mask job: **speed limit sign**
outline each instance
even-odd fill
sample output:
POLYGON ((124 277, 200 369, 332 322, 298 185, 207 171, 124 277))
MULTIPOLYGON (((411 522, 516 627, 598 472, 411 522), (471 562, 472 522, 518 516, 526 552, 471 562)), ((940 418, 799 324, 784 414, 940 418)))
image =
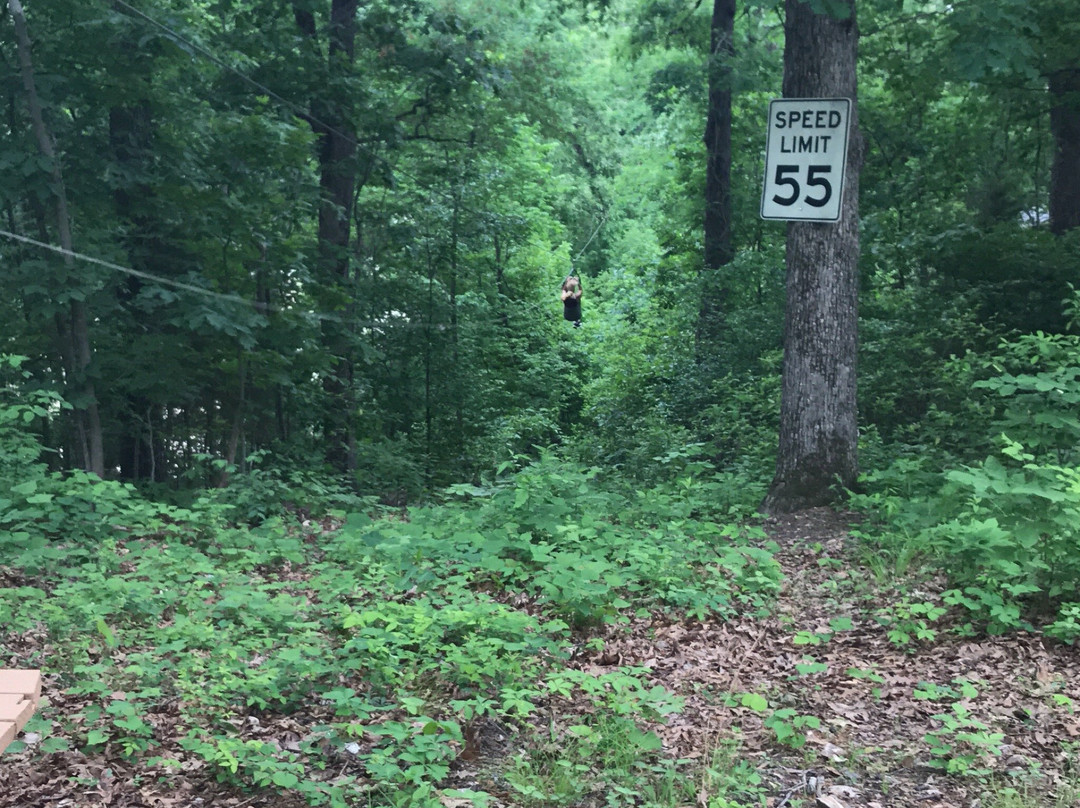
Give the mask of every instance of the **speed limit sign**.
POLYGON ((847 153, 851 100, 846 98, 828 99, 775 99, 770 102, 769 112, 764 183, 760 214, 763 219, 775 220, 837 222, 840 216, 847 153))

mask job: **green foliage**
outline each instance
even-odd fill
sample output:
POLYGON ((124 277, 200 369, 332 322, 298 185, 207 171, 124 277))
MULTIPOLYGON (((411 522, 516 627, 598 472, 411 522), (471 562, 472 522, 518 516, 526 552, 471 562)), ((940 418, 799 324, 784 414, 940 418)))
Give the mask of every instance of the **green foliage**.
POLYGON ((76 560, 96 546, 109 543, 120 531, 145 531, 167 536, 178 531, 173 519, 183 519, 188 512, 152 505, 142 500, 130 484, 102 481, 93 475, 78 471, 68 474, 53 472, 12 485, 7 495, 0 498, 0 547, 11 562, 33 571, 56 568, 59 564, 76 560))
MULTIPOLYGON (((708 500, 712 490, 685 485, 623 495, 596 484, 597 470, 580 467, 549 454, 512 477, 486 489, 474 489, 477 508, 431 507, 412 511, 409 524, 390 537, 381 529, 359 528, 354 538, 401 562, 408 581, 424 582, 439 565, 454 564, 459 574, 508 591, 526 591, 575 626, 617 619, 628 609, 648 609, 658 605, 678 607, 700 617, 732 610, 735 599, 763 605, 779 585, 779 569, 768 553, 746 543, 744 529, 700 520, 702 512, 716 506, 708 500)), ((353 535, 353 525, 347 522, 344 534, 353 535)))
POLYGON ((71 408, 54 392, 43 389, 26 388, 32 374, 22 368, 28 357, 0 354, 0 480, 13 481, 33 472, 44 451, 44 447, 31 430, 36 423, 46 422, 63 408, 71 408))
POLYGON ((975 323, 1000 329, 999 333, 1010 334, 1059 333, 1067 329, 1070 288, 1080 270, 1075 248, 1075 236, 1064 239, 1054 238, 1047 232, 1017 226, 1018 210, 1009 214, 1009 222, 990 229, 963 227, 939 235, 928 245, 926 261, 934 270, 937 290, 951 297, 960 296, 969 308, 975 323))
POLYGON ((669 764, 660 763, 657 758, 662 743, 655 734, 643 731, 625 717, 602 715, 582 716, 581 723, 569 726, 561 736, 552 737, 518 757, 505 779, 525 806, 574 805, 594 795, 603 795, 608 805, 672 805, 688 791, 669 764))
MULTIPOLYGON (((1051 796, 1039 792, 1037 788, 1025 783, 1019 786, 994 785, 984 797, 984 803, 990 808, 1066 808, 1076 803, 1080 796, 1080 789, 1074 780, 1064 784, 1051 796)), ((1037 779, 1040 774, 1034 773, 1033 779, 1037 779)))
MULTIPOLYGON (((0 304, 4 349, 31 356, 34 385, 45 390, 70 384, 68 304, 75 299, 87 307, 106 465, 128 481, 214 485, 198 455, 224 458, 247 474, 243 457, 264 451, 302 455, 309 472, 325 461, 362 492, 401 502, 560 439, 581 410, 575 393, 582 369, 560 361, 564 340, 556 290, 584 229, 603 219, 601 178, 589 174, 612 169, 599 142, 610 95, 607 84, 569 79, 592 74, 596 53, 611 51, 608 21, 563 15, 557 4, 465 4, 449 12, 438 3, 373 3, 350 27, 349 58, 328 58, 329 6, 293 12, 264 2, 176 11, 155 0, 133 12, 63 3, 30 15, 42 102, 63 163, 78 250, 136 273, 89 264, 71 268, 44 251, 3 241, 12 294, 0 304), (328 243, 324 194, 327 171, 343 184, 345 243, 328 243), (351 156, 332 168, 322 151, 329 126, 351 156), (554 77, 547 64, 561 64, 564 93, 550 93, 554 77), (73 47, 67 40, 73 26, 85 34, 73 47), (107 86, 87 76, 115 76, 107 86)), ((53 197, 48 163, 35 155, 30 119, 16 92, 0 164, 7 228, 39 237, 51 218, 53 197)), ((67 468, 79 465, 84 441, 72 414, 63 413, 41 440, 67 468)), ((261 519, 277 507, 261 499, 276 482, 255 471, 239 506, 261 519)), ((88 404, 65 391, 73 406, 88 404)))
POLYGON ((626 669, 597 676, 579 670, 569 669, 552 673, 545 684, 549 694, 569 699, 581 693, 592 706, 591 712, 580 717, 580 723, 566 725, 560 732, 553 729, 546 742, 518 757, 506 778, 527 804, 573 804, 589 793, 612 795, 616 804, 638 804, 632 801, 646 791, 660 788, 673 793, 681 790, 673 766, 657 759, 663 744, 658 736, 637 726, 635 716, 653 721, 681 710, 681 701, 659 686, 646 688, 638 677, 648 673, 643 669, 626 669))
POLYGON ((970 709, 960 702, 954 702, 949 712, 936 714, 932 718, 940 723, 940 727, 926 734, 923 739, 929 746, 931 757, 929 765, 951 774, 966 776, 986 776, 992 771, 982 762, 986 756, 999 756, 1005 736, 1001 733, 991 732, 986 724, 972 717, 970 709))
POLYGON ((947 610, 939 604, 927 601, 913 603, 903 599, 879 610, 876 616, 877 621, 886 628, 889 640, 896 645, 905 646, 914 643, 931 642, 937 637, 937 630, 930 626, 944 616, 947 610))
POLYGON ((399 501, 403 504, 416 498, 424 491, 425 483, 423 471, 405 439, 384 439, 378 440, 366 440, 360 443, 358 467, 355 473, 357 486, 361 492, 382 495, 399 501))
MULTIPOLYGON (((142 274, 66 263, 22 244, 0 243, 9 289, 0 306, 0 382, 0 562, 17 584, 0 595, 0 624, 58 640, 54 671, 86 705, 72 718, 56 715, 44 743, 140 760, 161 752, 145 712, 163 702, 180 705, 181 755, 236 787, 288 790, 315 804, 437 804, 436 786, 476 720, 528 725, 549 701, 586 698, 593 708, 515 764, 513 787, 527 800, 732 804, 765 798, 755 771, 706 771, 688 794, 641 725, 674 705, 633 669, 594 678, 563 669, 570 636, 665 609, 701 621, 768 609, 781 573, 752 517, 774 466, 784 315, 784 226, 757 218, 765 108, 780 84, 782 37, 774 0, 736 18, 732 187, 735 260, 711 278, 701 274, 704 93, 709 66, 709 6, 671 2, 613 3, 367 2, 355 21, 353 57, 328 46, 328 5, 143 3, 177 32, 171 36, 122 10, 58 0, 30 10, 41 95, 63 165, 78 248, 142 274), (86 440, 69 352, 72 301, 88 308, 108 481, 79 471, 86 440), (271 710, 312 719, 311 735, 294 749, 265 744, 247 721, 271 710), (571 266, 585 277, 585 327, 562 322, 555 289, 571 266), (325 191, 342 178, 345 245, 327 241, 325 191), (325 122, 350 134, 356 149, 332 165, 325 122), (698 329, 705 289, 724 303, 713 334, 698 329), (290 102, 251 87, 226 62, 290 102), (176 35, 223 57, 207 61, 176 35), (400 509, 375 520, 376 499, 400 509), (344 513, 341 532, 321 530, 344 513)), ((862 530, 864 557, 881 582, 943 568, 950 582, 942 595, 905 591, 875 614, 892 642, 912 649, 958 621, 995 632, 1037 625, 1062 643, 1080 637, 1079 347, 1065 298, 1078 270, 1077 233, 1051 237, 1042 226, 1053 150, 1043 78, 1074 63, 1075 24, 1061 0, 996 0, 956 5, 910 0, 860 4, 860 126, 863 130, 860 403, 864 486, 851 501, 873 517, 862 530)), ((15 91, 0 152, 0 193, 9 229, 34 235, 50 228, 54 186, 15 91)), ((946 768, 977 769, 978 729, 953 709, 932 739, 946 768)), ((797 748, 814 719, 751 693, 740 706, 761 712, 779 744, 797 748)), ((798 647, 828 643, 841 624, 793 635, 798 647)), ((816 13, 846 16, 849 2, 807 0, 816 13)), ((804 656, 796 674, 813 677, 826 664, 804 656)))
POLYGON ((748 761, 737 757, 738 748, 736 742, 728 742, 718 747, 703 766, 697 782, 696 797, 706 797, 708 808, 739 808, 746 805, 756 805, 767 799, 767 788, 763 779, 748 761))
MULTIPOLYGON (((1074 335, 1039 333, 1003 342, 995 353, 985 357, 968 356, 967 367, 986 373, 971 386, 982 393, 972 403, 991 434, 998 434, 999 452, 973 464, 954 467, 938 478, 923 461, 900 459, 890 469, 865 478, 872 490, 855 498, 856 504, 873 509, 896 529, 885 545, 899 558, 909 559, 918 554, 941 561, 955 587, 944 594, 946 604, 963 606, 996 633, 1028 625, 1026 617, 1038 610, 1057 611, 1076 601, 1080 590, 1080 536, 1077 532, 1080 483, 1076 449, 1080 444, 1080 424, 1073 413, 1080 398, 1080 377, 1076 372, 1080 343, 1074 335)), ((1069 616, 1063 612, 1051 634, 1069 637, 1069 616)), ((912 623, 917 632, 933 634, 925 617, 912 623)), ((913 634, 908 630, 894 628, 898 641, 913 634)))
POLYGON ((264 452, 258 452, 243 459, 244 472, 222 460, 204 456, 200 458, 214 474, 223 475, 227 485, 197 493, 194 499, 201 507, 217 510, 229 521, 254 525, 302 509, 307 516, 322 516, 331 511, 344 511, 364 506, 368 501, 354 493, 332 476, 318 469, 290 468, 286 464, 261 466, 265 462, 274 460, 264 452))
MULTIPOLYGON (((576 794, 608 789, 650 789, 670 795, 686 793, 684 776, 658 758, 659 739, 641 726, 681 710, 681 700, 647 681, 647 670, 628 668, 597 675, 565 666, 572 628, 660 609, 681 610, 703 619, 721 617, 737 607, 765 608, 780 586, 780 569, 769 553, 749 543, 761 535, 694 516, 708 510, 693 485, 623 494, 603 487, 596 472, 548 455, 486 488, 459 486, 447 494, 456 500, 381 519, 354 511, 336 532, 261 513, 261 485, 270 486, 267 503, 283 497, 282 485, 302 486, 308 478, 284 478, 268 471, 226 498, 206 495, 185 508, 154 505, 131 486, 80 475, 45 475, 6 505, 5 562, 27 583, 0 591, 0 620, 13 632, 37 631, 51 640, 57 652, 42 662, 80 707, 61 716, 45 709, 43 750, 70 746, 161 767, 206 764, 220 782, 243 788, 293 793, 313 805, 345 806, 359 777, 337 778, 335 761, 352 759, 363 773, 365 798, 390 804, 431 805, 476 721, 503 721, 525 732, 545 703, 589 704, 589 712, 554 731, 553 744, 515 762, 506 776, 526 799, 561 781, 576 794), (258 735, 259 715, 284 713, 306 722, 307 737, 285 748, 258 735), (151 716, 163 702, 178 705, 170 740, 151 716), (567 762, 577 753, 600 762, 583 775, 567 762), (50 496, 31 514, 26 500, 44 489, 50 496)), ((336 494, 315 482, 315 500, 333 501, 336 494)))
POLYGON ((1080 603, 1064 603, 1058 611, 1057 619, 1044 628, 1044 633, 1061 641, 1071 643, 1080 638, 1080 603))
POLYGON ((821 725, 821 720, 815 716, 800 714, 795 708, 785 707, 773 709, 765 696, 757 693, 744 693, 737 699, 731 696, 727 697, 728 706, 742 706, 762 715, 762 724, 770 730, 778 744, 793 749, 801 749, 807 742, 807 730, 818 729, 821 725))
POLYGON ((799 749, 806 745, 807 739, 806 731, 821 728, 821 720, 815 716, 801 714, 793 708, 783 708, 774 710, 764 718, 763 722, 766 727, 771 730, 777 742, 782 745, 794 749, 799 749))

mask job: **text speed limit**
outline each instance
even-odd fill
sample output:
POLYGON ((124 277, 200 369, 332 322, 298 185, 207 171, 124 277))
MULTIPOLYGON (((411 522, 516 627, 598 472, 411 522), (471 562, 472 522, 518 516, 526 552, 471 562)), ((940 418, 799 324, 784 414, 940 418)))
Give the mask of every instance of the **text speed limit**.
POLYGON ((847 153, 851 101, 847 99, 777 99, 770 102, 766 155, 766 166, 760 216, 765 219, 807 221, 839 221, 847 153))

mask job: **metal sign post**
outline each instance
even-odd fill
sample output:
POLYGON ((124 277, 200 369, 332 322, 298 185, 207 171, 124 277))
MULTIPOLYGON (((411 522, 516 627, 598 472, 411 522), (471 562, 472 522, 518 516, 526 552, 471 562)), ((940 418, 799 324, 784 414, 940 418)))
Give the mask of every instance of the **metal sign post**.
POLYGON ((828 99, 775 99, 770 102, 767 136, 765 173, 760 215, 763 219, 797 221, 837 222, 840 216, 847 156, 851 100, 846 98, 828 99))

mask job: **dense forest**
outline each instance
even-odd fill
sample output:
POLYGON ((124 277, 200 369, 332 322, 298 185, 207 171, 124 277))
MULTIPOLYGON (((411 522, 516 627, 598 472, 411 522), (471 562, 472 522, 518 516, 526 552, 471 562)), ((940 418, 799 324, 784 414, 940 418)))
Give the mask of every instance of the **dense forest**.
POLYGON ((0 586, 0 667, 43 669, 50 699, 0 764, 0 806, 49 805, 82 792, 86 805, 665 805, 1067 806, 1080 795, 1075 646, 1080 626, 1080 2, 1073 0, 240 0, 6 0, 0 31, 0 586), (765 168, 772 99, 851 99, 843 186, 819 164, 797 180, 765 168), (838 203, 831 222, 764 219, 763 178, 838 203), (564 316, 565 278, 580 277, 580 314, 564 316), (892 740, 850 728, 893 725, 892 740))

